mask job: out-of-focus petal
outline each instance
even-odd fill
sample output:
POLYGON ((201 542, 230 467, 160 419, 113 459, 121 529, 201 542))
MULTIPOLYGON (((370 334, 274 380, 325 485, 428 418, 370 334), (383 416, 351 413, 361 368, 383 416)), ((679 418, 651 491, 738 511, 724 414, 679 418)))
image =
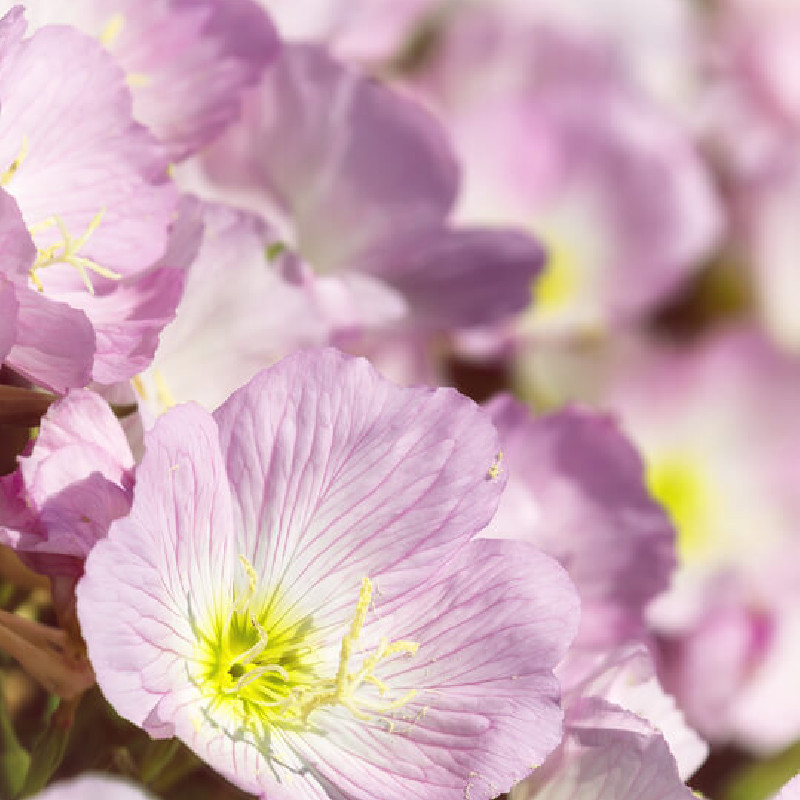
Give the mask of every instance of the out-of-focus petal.
POLYGON ((482 535, 500 538, 522 538, 533 542, 564 565, 577 586, 583 603, 579 641, 587 647, 639 638, 643 632, 643 615, 648 602, 667 587, 674 564, 674 531, 665 513, 645 490, 643 462, 611 418, 573 409, 533 420, 529 411, 509 396, 500 396, 487 406, 500 433, 503 455, 511 473, 508 491, 494 520, 482 535))
POLYGON ((230 129, 210 151, 207 163, 214 178, 224 184, 255 191, 280 206, 294 230, 293 246, 316 269, 323 272, 352 267, 389 248, 393 242, 435 230, 453 206, 458 186, 458 172, 443 129, 421 106, 331 58, 322 48, 306 45, 288 45, 248 101, 243 121, 230 129))
POLYGON ((379 267, 379 274, 406 297, 413 312, 411 324, 445 330, 489 324, 501 321, 526 308, 530 302, 532 283, 541 271, 545 258, 543 250, 532 238, 518 232, 471 229, 453 231, 444 229, 431 235, 412 238, 386 259, 379 267))

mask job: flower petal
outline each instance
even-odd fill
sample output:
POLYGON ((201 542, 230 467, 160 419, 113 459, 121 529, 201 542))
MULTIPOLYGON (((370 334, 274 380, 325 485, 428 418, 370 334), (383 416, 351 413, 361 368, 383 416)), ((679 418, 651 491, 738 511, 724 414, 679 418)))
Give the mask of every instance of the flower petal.
POLYGON ((208 164, 216 179, 261 191, 284 209, 295 227, 297 249, 311 265, 323 272, 350 266, 370 250, 385 248, 397 238, 420 235, 439 226, 452 207, 458 187, 458 172, 443 129, 422 107, 332 59, 324 49, 308 45, 288 45, 283 51, 248 104, 243 122, 233 127, 211 151, 208 164))
POLYGON ((527 780, 511 793, 512 800, 623 800, 696 800, 696 795, 680 780, 675 762, 663 737, 642 719, 595 698, 588 698, 572 711, 565 722, 567 732, 561 748, 527 780))
MULTIPOLYGON (((239 552, 249 558, 257 573, 277 587, 288 586, 312 609, 323 609, 331 621, 344 622, 352 613, 363 577, 378 579, 399 564, 419 581, 487 524, 495 510, 505 479, 490 474, 498 449, 495 431, 479 407, 451 390, 400 389, 382 378, 365 360, 350 358, 334 350, 298 352, 257 376, 215 412, 230 482, 234 488, 239 552)), ((390 579, 405 588, 406 579, 390 579)))
POLYGON ((96 545, 87 559, 85 574, 77 588, 78 614, 98 683, 118 712, 156 736, 172 736, 172 720, 159 718, 157 707, 160 699, 188 683, 184 665, 197 641, 191 623, 197 613, 212 609, 220 600, 219 587, 231 585, 233 564, 230 498, 216 427, 210 416, 197 406, 187 405, 170 410, 156 424, 147 441, 147 450, 138 471, 131 515, 112 524, 108 537, 96 545))
POLYGON ((57 392, 64 392, 69 388, 86 386, 90 382, 95 342, 95 333, 89 320, 83 312, 64 303, 52 300, 37 291, 21 287, 17 292, 19 308, 16 340, 6 359, 9 365, 32 381, 57 392))
POLYGON ((502 321, 530 304, 532 283, 544 264, 544 251, 532 238, 518 232, 466 229, 453 231, 443 230, 424 237, 415 237, 400 247, 381 267, 379 274, 406 297, 412 309, 414 324, 443 329, 478 326, 502 321))

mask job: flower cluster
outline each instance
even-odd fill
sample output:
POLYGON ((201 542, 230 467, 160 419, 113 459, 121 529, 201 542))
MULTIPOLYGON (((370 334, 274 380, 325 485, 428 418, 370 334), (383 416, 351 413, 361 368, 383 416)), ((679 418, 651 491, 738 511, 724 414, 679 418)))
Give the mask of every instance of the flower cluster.
POLYGON ((795 312, 800 195, 800 0, 29 0, 0 2, 0 797, 48 800, 257 797, 278 800, 692 800, 701 790, 719 800, 800 798, 800 701, 794 686, 800 663, 800 329, 795 312))

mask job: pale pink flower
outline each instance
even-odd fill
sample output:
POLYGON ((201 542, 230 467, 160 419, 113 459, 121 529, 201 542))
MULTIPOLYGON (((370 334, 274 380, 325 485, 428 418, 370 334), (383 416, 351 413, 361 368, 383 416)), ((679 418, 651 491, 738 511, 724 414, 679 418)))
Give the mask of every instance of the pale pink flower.
POLYGON ((668 689, 678 697, 691 723, 711 741, 734 741, 761 752, 775 752, 795 740, 800 730, 800 706, 791 687, 800 662, 797 578, 798 458, 800 435, 796 411, 800 395, 800 374, 793 360, 780 354, 759 334, 748 329, 718 334, 692 348, 650 349, 626 365, 620 365, 602 401, 620 416, 621 424, 644 454, 650 491, 666 506, 676 524, 679 564, 670 587, 647 611, 662 648, 663 678, 668 689))
POLYGON ((645 635, 644 613, 649 602, 667 587, 675 564, 673 527, 664 511, 648 494, 642 460, 610 416, 573 409, 534 418, 528 409, 506 394, 492 400, 487 407, 498 430, 503 453, 503 463, 510 473, 509 483, 495 518, 481 536, 528 540, 563 564, 575 583, 582 601, 581 626, 576 645, 596 652, 625 642, 638 641, 645 635))
MULTIPOLYGON (((256 84, 278 50, 278 41, 270 19, 254 0, 42 0, 25 0, 26 12, 34 26, 65 24, 73 26, 98 40, 113 56, 124 72, 132 93, 134 117, 152 131, 167 147, 170 159, 181 160, 206 145, 239 116, 241 95, 245 89, 256 84)), ((0 0, 0 9, 7 10, 15 4, 11 0, 0 0)))
POLYGON ((722 216, 710 175, 687 130, 624 71, 613 47, 597 42, 591 26, 565 24, 554 4, 534 4, 533 20, 525 24, 494 9, 467 10, 445 31, 441 47, 416 83, 446 120, 464 169, 464 187, 457 212, 460 220, 476 224, 517 224, 539 237, 548 251, 549 261, 533 289, 532 309, 507 334, 510 338, 594 334, 638 320, 676 292, 697 271, 719 236, 722 216))
POLYGON ((111 521, 128 513, 132 498, 134 460, 120 424, 105 401, 89 390, 74 390, 52 405, 42 419, 39 432, 27 454, 20 457, 18 472, 0 478, 0 491, 4 499, 0 506, 0 542, 12 547, 40 572, 77 578, 82 572, 84 560, 95 543, 105 536, 111 521))
POLYGON ((512 800, 628 800, 639 800, 644 797, 660 800, 689 800, 695 796, 683 783, 705 759, 708 748, 685 724, 672 699, 664 694, 655 677, 653 662, 644 648, 634 647, 613 649, 603 656, 570 653, 557 671, 564 691, 565 735, 560 746, 543 765, 511 792, 512 800))
POLYGON ((322 306, 324 315, 341 333, 350 335, 399 323, 430 333, 502 320, 527 305, 530 281, 540 272, 544 256, 536 241, 516 231, 454 228, 447 222, 458 192, 458 170, 445 133, 433 117, 416 103, 330 57, 323 49, 309 45, 286 46, 258 89, 249 96, 243 121, 231 127, 206 155, 203 162, 209 178, 204 188, 259 211, 268 218, 289 250, 297 254, 296 279, 322 306), (365 321, 363 308, 371 309, 365 321))
POLYGON ((471 541, 494 513, 505 479, 495 468, 499 442, 483 410, 451 390, 400 389, 381 378, 367 362, 329 350, 297 353, 257 376, 211 415, 194 405, 178 406, 161 417, 148 437, 130 516, 113 523, 108 537, 93 548, 78 590, 78 612, 99 685, 118 712, 156 737, 177 736, 239 787, 272 800, 307 798, 492 798, 523 777, 557 745, 561 734, 557 684, 552 672, 575 632, 577 597, 562 569, 526 542, 471 541))
POLYGON ((5 165, 0 181, 4 189, 0 211, 4 239, 14 241, 3 265, 4 276, 14 284, 18 307, 17 336, 6 362, 30 379, 58 391, 87 384, 92 379, 107 383, 130 377, 149 363, 161 329, 173 313, 182 287, 181 273, 157 262, 166 249, 178 194, 166 178, 166 161, 158 142, 133 121, 124 76, 100 44, 71 28, 50 26, 25 39, 26 22, 19 6, 0 20, 0 164, 5 165))

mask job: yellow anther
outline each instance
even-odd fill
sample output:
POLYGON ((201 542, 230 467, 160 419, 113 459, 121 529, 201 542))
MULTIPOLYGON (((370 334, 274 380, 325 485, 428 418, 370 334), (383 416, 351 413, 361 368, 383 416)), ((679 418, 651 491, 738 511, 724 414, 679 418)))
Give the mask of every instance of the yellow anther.
POLYGON ((161 407, 163 413, 176 405, 176 401, 159 369, 153 369, 153 378, 157 399, 161 407))
POLYGON ((98 36, 100 43, 107 48, 111 48, 118 38, 122 31, 125 25, 125 16, 121 13, 115 13, 108 21, 101 32, 98 36))
POLYGON ((23 136, 19 153, 6 170, 0 177, 0 186, 5 187, 10 183, 20 168, 28 153, 28 140, 27 136, 23 136))
POLYGON ((487 472, 487 479, 491 480, 495 480, 500 476, 503 455, 501 451, 497 453, 494 463, 490 466, 487 472))
POLYGON ((53 216, 29 228, 29 232, 32 236, 53 227, 58 228, 62 238, 60 242, 38 250, 36 259, 30 270, 31 280, 39 291, 43 291, 43 286, 36 271, 60 263, 69 264, 77 269, 88 291, 94 295, 94 289, 88 275, 90 271, 108 279, 115 280, 121 279, 121 275, 86 258, 79 256, 78 253, 101 223, 105 212, 103 208, 91 221, 85 232, 79 238, 73 238, 59 216, 53 216))
POLYGON ((131 380, 131 384, 135 392, 142 400, 147 401, 147 393, 144 384, 140 375, 135 375, 131 380))

